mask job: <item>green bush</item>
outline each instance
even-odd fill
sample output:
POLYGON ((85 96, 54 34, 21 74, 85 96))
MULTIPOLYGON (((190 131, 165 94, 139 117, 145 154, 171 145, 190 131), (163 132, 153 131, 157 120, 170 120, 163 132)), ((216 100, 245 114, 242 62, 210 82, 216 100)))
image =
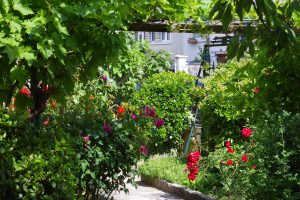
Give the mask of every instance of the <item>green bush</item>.
POLYGON ((194 86, 195 84, 195 78, 192 76, 183 72, 178 73, 166 72, 154 75, 144 82, 141 89, 133 94, 132 103, 138 107, 150 106, 155 108, 156 114, 158 117, 163 119, 165 123, 163 127, 159 129, 157 134, 152 134, 151 130, 154 125, 149 124, 149 130, 147 133, 150 138, 149 145, 152 152, 162 152, 160 153, 168 152, 173 148, 180 149, 183 141, 182 138, 183 133, 186 132, 190 125, 191 115, 191 107, 193 103, 193 96, 196 89, 194 86))
POLYGON ((17 125, 16 121, 10 119, 5 110, 1 110, 0 122, 0 171, 1 177, 0 186, 0 199, 7 199, 75 199, 76 179, 74 173, 76 164, 76 155, 73 146, 74 139, 70 137, 61 129, 52 130, 46 129, 36 130, 30 124, 25 127, 17 125))
POLYGON ((284 112, 272 114, 266 113, 265 120, 258 122, 255 129, 256 133, 253 138, 256 145, 255 152, 255 159, 257 163, 257 172, 251 176, 251 186, 249 189, 249 195, 255 199, 260 199, 265 194, 269 194, 265 199, 300 199, 300 168, 299 170, 300 162, 300 138, 299 134, 300 122, 300 114, 293 115, 290 113, 283 111, 284 112))
POLYGON ((232 61, 221 66, 215 71, 215 75, 212 77, 208 77, 203 80, 205 86, 201 92, 200 108, 203 138, 207 148, 213 152, 215 145, 220 143, 230 138, 235 140, 239 138, 237 134, 246 123, 257 120, 257 116, 261 116, 262 111, 257 102, 259 97, 254 93, 256 76, 261 72, 255 67, 252 60, 246 59, 248 60, 232 61))

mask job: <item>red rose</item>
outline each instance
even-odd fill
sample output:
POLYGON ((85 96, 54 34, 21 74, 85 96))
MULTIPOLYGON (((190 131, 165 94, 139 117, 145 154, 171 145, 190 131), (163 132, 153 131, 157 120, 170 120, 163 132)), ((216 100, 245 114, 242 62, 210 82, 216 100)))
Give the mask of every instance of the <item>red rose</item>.
POLYGON ((31 93, 27 87, 25 85, 23 88, 18 91, 23 95, 28 95, 26 96, 30 97, 31 93))
POLYGON ((188 176, 188 178, 190 181, 194 181, 196 178, 196 174, 192 173, 191 172, 188 176))
POLYGON ((241 159, 242 159, 243 162, 248 162, 249 159, 246 154, 244 154, 241 159))
POLYGON ((242 129, 241 133, 244 138, 249 138, 253 131, 253 130, 250 129, 246 127, 242 129))
POLYGON ((226 141, 225 144, 226 147, 228 147, 232 144, 231 143, 230 141, 226 141))
POLYGON ((226 164, 229 166, 231 166, 233 164, 233 160, 228 160, 226 164))
POLYGON ((121 105, 118 107, 117 113, 120 114, 124 113, 125 111, 124 107, 121 105))
POLYGON ((230 147, 228 147, 227 152, 230 153, 234 153, 234 150, 230 147))

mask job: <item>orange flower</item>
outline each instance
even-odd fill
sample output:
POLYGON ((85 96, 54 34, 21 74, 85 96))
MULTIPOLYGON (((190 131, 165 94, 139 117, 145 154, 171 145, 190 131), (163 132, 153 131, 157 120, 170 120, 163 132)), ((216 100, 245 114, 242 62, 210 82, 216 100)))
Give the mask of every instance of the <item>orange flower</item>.
POLYGON ((51 106, 53 107, 51 108, 56 108, 56 104, 57 106, 56 101, 57 100, 52 100, 51 106))
POLYGON ((95 98, 92 94, 89 98, 90 100, 94 100, 95 98))

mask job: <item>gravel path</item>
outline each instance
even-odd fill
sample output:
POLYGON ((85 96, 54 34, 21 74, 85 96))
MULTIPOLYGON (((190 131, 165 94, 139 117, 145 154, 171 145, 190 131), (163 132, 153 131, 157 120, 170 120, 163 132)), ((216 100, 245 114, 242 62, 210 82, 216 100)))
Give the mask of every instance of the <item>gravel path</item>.
POLYGON ((183 199, 171 194, 166 193, 150 186, 144 184, 140 181, 137 181, 138 186, 137 189, 134 187, 128 184, 129 194, 125 194, 124 192, 120 193, 115 193, 114 196, 113 194, 114 200, 183 200, 183 199))

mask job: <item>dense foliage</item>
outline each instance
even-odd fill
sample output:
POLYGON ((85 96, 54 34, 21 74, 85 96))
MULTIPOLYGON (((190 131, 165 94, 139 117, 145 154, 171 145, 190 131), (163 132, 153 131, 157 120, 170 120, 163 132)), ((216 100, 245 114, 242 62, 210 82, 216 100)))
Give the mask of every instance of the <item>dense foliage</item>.
MULTIPOLYGON (((21 199, 40 198, 38 199, 85 198, 94 199, 103 196, 108 197, 114 191, 126 190, 125 182, 133 182, 135 173, 134 167, 139 159, 147 154, 146 137, 143 133, 143 129, 148 123, 152 124, 157 119, 150 117, 137 116, 138 112, 143 109, 130 106, 126 101, 131 98, 132 91, 136 90, 137 84, 152 74, 165 70, 170 66, 168 54, 162 52, 158 53, 149 50, 147 44, 137 43, 128 38, 128 45, 131 49, 127 52, 129 56, 122 56, 118 57, 121 73, 111 66, 98 68, 98 78, 84 83, 78 80, 74 87, 74 91, 65 97, 65 103, 53 96, 46 102, 41 121, 42 126, 39 128, 26 120, 30 111, 26 111, 24 115, 19 115, 20 108, 18 102, 21 98, 31 100, 31 92, 27 89, 22 89, 12 102, 11 106, 7 109, 2 108, 1 123, 1 175, 1 198, 21 199), (153 69, 147 69, 150 62, 153 69), (131 71, 126 71, 127 67, 131 71)), ((50 88, 43 87, 46 93, 50 88)))
POLYGON ((157 74, 151 77, 142 85, 140 90, 134 93, 133 98, 133 104, 139 107, 150 106, 155 108, 156 115, 164 120, 164 126, 159 129, 157 134, 152 134, 150 130, 146 133, 150 136, 149 146, 153 152, 169 152, 173 147, 181 151, 182 139, 183 135, 187 130, 189 128, 192 116, 191 113, 191 108, 195 99, 193 98, 197 88, 195 88, 195 78, 188 74, 183 72, 179 73, 167 72, 157 74))

